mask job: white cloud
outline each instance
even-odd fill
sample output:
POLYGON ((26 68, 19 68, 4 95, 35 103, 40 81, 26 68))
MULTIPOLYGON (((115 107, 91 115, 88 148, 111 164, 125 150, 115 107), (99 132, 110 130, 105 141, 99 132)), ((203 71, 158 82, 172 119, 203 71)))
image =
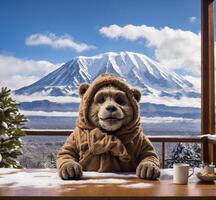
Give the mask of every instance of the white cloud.
POLYGON ((185 118, 179 117, 141 117, 141 122, 144 123, 155 123, 153 124, 162 123, 168 123, 183 122, 200 122, 200 119, 185 118))
POLYGON ((17 58, 13 56, 1 55, 0 53, 0 87, 5 86, 9 87, 11 89, 15 89, 31 84, 50 72, 60 66, 62 64, 54 64, 43 60, 39 61, 24 59, 17 58))
POLYGON ((145 25, 137 26, 133 25, 119 26, 114 24, 106 27, 102 27, 99 31, 101 34, 112 39, 117 39, 121 38, 133 41, 140 39, 145 39, 147 42, 147 47, 152 47, 154 50, 155 56, 160 63, 173 70, 183 70, 190 75, 194 75, 198 76, 200 75, 201 45, 201 40, 200 33, 195 33, 190 31, 186 31, 179 29, 173 29, 168 27, 164 27, 160 29, 154 27, 150 27, 145 25))
POLYGON ((16 101, 20 103, 21 102, 28 102, 44 100, 49 100, 50 102, 61 103, 80 103, 80 97, 66 96, 48 96, 32 95, 18 95, 12 94, 12 96, 16 101))
POLYGON ((194 87, 196 90, 201 92, 201 77, 189 76, 183 76, 183 78, 184 78, 194 85, 194 87))
MULTIPOLYGON (((194 88, 201 92, 201 77, 187 76, 183 76, 183 77, 194 85, 194 88)), ((215 71, 215 78, 216 76, 216 69, 215 71)), ((216 87, 215 89, 215 95, 216 93, 216 87)))
POLYGON ((92 45, 87 45, 87 44, 74 41, 72 37, 68 35, 60 36, 59 37, 57 36, 53 33, 45 34, 38 33, 31 35, 25 39, 25 44, 29 46, 33 46, 46 45, 56 49, 61 48, 68 48, 73 50, 77 52, 80 52, 92 49, 95 49, 96 47, 92 45))
POLYGON ((189 22, 192 23, 196 22, 197 18, 193 16, 192 15, 189 19, 189 22))
POLYGON ((54 111, 50 112, 40 111, 30 111, 20 110, 20 112, 26 116, 42 116, 53 117, 51 116, 60 117, 76 117, 78 116, 78 112, 62 112, 54 111))
MULTIPOLYGON (((177 117, 146 117, 142 116, 141 118, 141 122, 144 123, 156 123, 154 124, 161 123, 166 123, 183 122, 196 122, 200 120, 198 119, 187 118, 177 117)), ((78 117, 79 115, 79 113, 77 112, 60 112, 54 111, 50 112, 40 111, 30 111, 20 110, 20 112, 26 116, 37 116, 56 117, 78 117)))
POLYGON ((165 97, 167 96, 162 97, 157 95, 148 95, 146 96, 142 96, 140 102, 145 103, 152 102, 150 103, 159 104, 163 104, 169 106, 187 107, 189 107, 200 108, 201 104, 201 100, 200 98, 182 97, 181 100, 173 98, 174 97, 165 97))

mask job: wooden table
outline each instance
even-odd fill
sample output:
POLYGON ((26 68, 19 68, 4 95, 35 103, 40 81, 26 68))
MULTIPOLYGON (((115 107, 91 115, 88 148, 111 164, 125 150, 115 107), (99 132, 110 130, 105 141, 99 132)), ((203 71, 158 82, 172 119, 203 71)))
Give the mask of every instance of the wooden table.
POLYGON ((172 183, 172 169, 168 169, 162 170, 160 180, 156 181, 149 181, 136 178, 135 174, 122 174, 106 173, 84 172, 83 180, 65 181, 60 180, 56 173, 56 169, 24 169, 22 170, 8 169, 0 169, 0 199, 11 199, 9 200, 18 199, 22 200, 29 199, 72 199, 150 199, 185 199, 183 200, 192 199, 212 199, 216 200, 216 182, 206 184, 199 182, 195 175, 189 179, 188 185, 176 185, 172 183))

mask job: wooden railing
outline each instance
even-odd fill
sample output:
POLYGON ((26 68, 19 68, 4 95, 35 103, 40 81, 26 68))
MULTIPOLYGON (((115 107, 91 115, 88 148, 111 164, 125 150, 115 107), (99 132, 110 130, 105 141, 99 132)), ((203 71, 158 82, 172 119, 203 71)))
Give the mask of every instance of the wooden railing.
MULTIPOLYGON (((162 167, 163 169, 165 165, 165 161, 166 149, 165 147, 166 143, 197 143, 201 144, 202 148, 202 160, 205 156, 206 158, 208 157, 209 158, 214 155, 213 154, 212 152, 210 156, 209 153, 209 151, 212 145, 212 151, 214 151, 214 146, 216 146, 212 144, 216 144, 216 140, 212 138, 208 138, 208 136, 207 135, 193 136, 154 136, 149 135, 148 138, 153 142, 157 143, 161 143, 161 161, 162 167)), ((37 129, 26 129, 24 130, 27 136, 68 136, 71 134, 72 130, 55 130, 37 129)))

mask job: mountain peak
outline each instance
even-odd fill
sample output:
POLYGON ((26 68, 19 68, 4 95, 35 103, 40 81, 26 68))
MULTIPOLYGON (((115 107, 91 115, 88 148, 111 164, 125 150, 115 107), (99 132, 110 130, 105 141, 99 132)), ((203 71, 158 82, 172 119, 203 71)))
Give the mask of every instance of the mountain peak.
POLYGON ((177 74, 160 65, 158 62, 154 61, 145 55, 139 53, 126 51, 122 51, 120 52, 108 52, 90 57, 84 56, 77 56, 57 69, 33 84, 29 86, 16 90, 14 94, 25 94, 27 95, 37 93, 48 95, 60 96, 63 95, 74 95, 78 86, 84 82, 91 82, 99 75, 103 73, 113 73, 121 77, 127 81, 129 85, 139 88, 145 96, 150 93, 170 94, 174 92, 185 93, 185 91, 193 91, 193 85, 177 74))

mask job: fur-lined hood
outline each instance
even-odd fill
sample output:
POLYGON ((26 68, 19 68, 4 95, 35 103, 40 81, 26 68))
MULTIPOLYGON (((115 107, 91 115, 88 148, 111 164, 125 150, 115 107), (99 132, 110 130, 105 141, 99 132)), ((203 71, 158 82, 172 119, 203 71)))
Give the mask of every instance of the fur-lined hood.
POLYGON ((102 74, 102 75, 96 78, 91 84, 85 83, 79 86, 79 94, 81 98, 81 101, 79 109, 79 117, 76 123, 77 126, 82 129, 86 129, 91 130, 95 128, 94 126, 88 118, 89 114, 88 114, 90 106, 96 93, 103 87, 110 85, 116 87, 125 92, 132 106, 133 110, 133 115, 134 115, 132 120, 127 127, 123 127, 119 130, 115 132, 116 137, 117 136, 126 135, 138 132, 136 129, 139 128, 140 124, 140 110, 139 101, 141 97, 141 92, 140 94, 139 90, 130 88, 124 80, 119 77, 118 77, 113 74, 102 74))

